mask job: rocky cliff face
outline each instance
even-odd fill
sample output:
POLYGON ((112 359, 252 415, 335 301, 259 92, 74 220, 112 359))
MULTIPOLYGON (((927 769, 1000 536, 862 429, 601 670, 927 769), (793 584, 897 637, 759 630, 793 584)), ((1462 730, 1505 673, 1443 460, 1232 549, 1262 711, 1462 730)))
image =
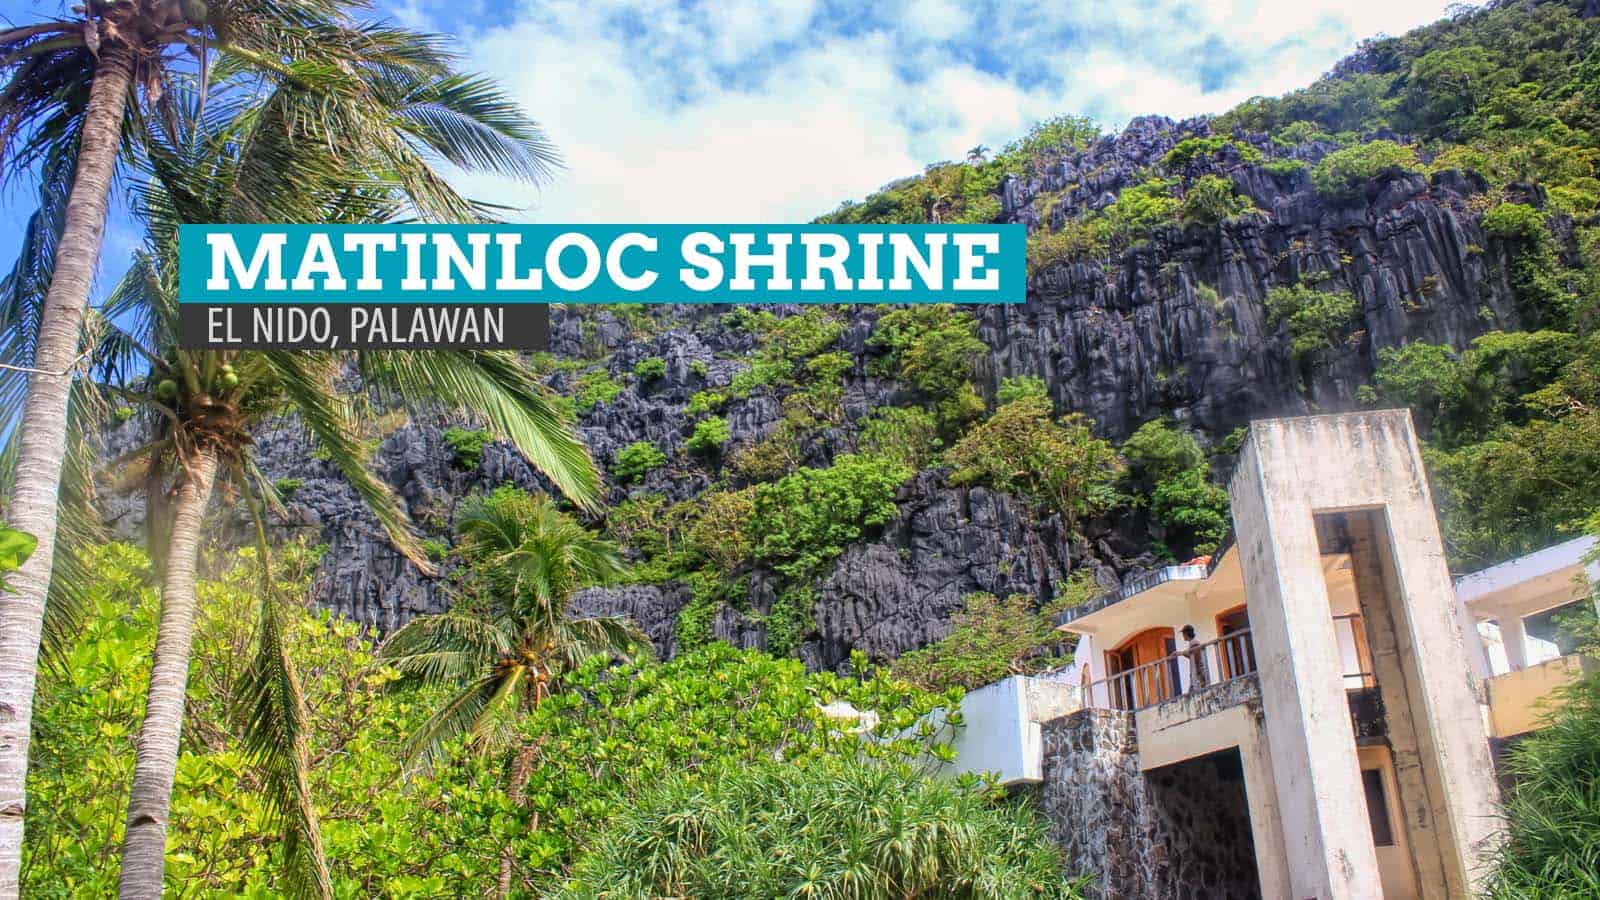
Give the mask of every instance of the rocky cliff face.
MULTIPOLYGON (((1228 177, 1261 211, 1211 227, 1165 228, 1112 261, 1063 263, 1032 272, 1027 303, 980 310, 980 335, 990 349, 979 374, 990 395, 1005 376, 1042 376, 1060 409, 1084 412, 1109 438, 1120 439, 1151 417, 1174 416, 1213 442, 1254 417, 1338 410, 1356 405, 1356 388, 1371 381, 1377 350, 1420 339, 1462 345, 1490 328, 1519 328, 1519 312, 1504 269, 1479 227, 1481 182, 1456 172, 1377 178, 1359 200, 1335 205, 1314 192, 1305 170, 1275 176, 1229 147, 1186 172, 1228 177), (1361 316, 1349 341, 1309 362, 1296 361, 1284 330, 1270 323, 1263 301, 1269 289, 1309 277, 1357 297, 1361 316)), ((1026 593, 1047 601, 1071 569, 1088 565, 1107 587, 1153 563, 1142 551, 1146 525, 1135 515, 1089 526, 1089 540, 1070 543, 1056 519, 1038 520, 1018 501, 982 488, 954 488, 930 470, 900 489, 898 517, 838 558, 816 591, 815 627, 798 652, 812 666, 837 667, 853 649, 888 658, 937 638, 967 592, 1026 593)), ((551 347, 557 356, 603 358, 623 391, 580 416, 581 433, 603 468, 628 444, 648 439, 675 461, 630 487, 611 485, 611 500, 655 492, 674 502, 692 499, 730 473, 690 462, 683 446, 694 425, 684 408, 693 392, 727 384, 746 364, 753 338, 721 323, 725 309, 683 306, 631 313, 555 311, 551 347), (663 358, 666 376, 642 385, 630 374, 638 360, 663 358)), ((304 434, 289 426, 260 435, 258 450, 269 478, 300 478, 281 531, 317 535, 330 546, 314 585, 318 603, 381 631, 448 605, 447 590, 400 558, 331 467, 314 459, 304 434)), ((1147 118, 1002 189, 1003 218, 1035 229, 1110 203, 1185 136, 1208 134, 1206 123, 1147 118)), ((413 422, 382 439, 374 461, 424 529, 443 536, 461 498, 504 481, 537 488, 540 478, 506 447, 489 447, 476 467, 463 466, 441 438, 443 422, 413 422)), ((815 435, 801 447, 807 465, 823 465, 855 444, 855 422, 876 407, 907 401, 904 387, 868 373, 869 335, 878 310, 858 308, 837 347, 856 359, 844 391, 844 423, 815 435)), ((632 615, 668 654, 675 648, 675 618, 690 600, 687 586, 669 583, 587 591, 580 599, 581 612, 632 615)), ((770 580, 754 572, 747 613, 723 608, 710 625, 714 635, 744 646, 764 646, 762 616, 776 599, 770 580)), ((725 410, 735 446, 753 444, 779 426, 781 398, 760 387, 725 410)), ((1236 136, 1269 157, 1317 161, 1332 145, 1274 146, 1264 137, 1236 136)), ((139 504, 123 497, 111 501, 113 516, 125 531, 138 529, 139 504)), ((575 376, 557 373, 549 383, 570 394, 575 376)))

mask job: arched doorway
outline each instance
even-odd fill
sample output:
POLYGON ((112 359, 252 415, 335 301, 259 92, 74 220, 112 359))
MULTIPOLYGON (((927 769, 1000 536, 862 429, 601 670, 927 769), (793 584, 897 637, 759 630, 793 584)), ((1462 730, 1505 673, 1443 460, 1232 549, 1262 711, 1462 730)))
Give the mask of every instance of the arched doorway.
POLYGON ((1171 627, 1158 627, 1145 630, 1129 638, 1105 655, 1112 706, 1122 709, 1139 709, 1162 701, 1179 693, 1178 666, 1174 654, 1176 647, 1174 631, 1171 627))

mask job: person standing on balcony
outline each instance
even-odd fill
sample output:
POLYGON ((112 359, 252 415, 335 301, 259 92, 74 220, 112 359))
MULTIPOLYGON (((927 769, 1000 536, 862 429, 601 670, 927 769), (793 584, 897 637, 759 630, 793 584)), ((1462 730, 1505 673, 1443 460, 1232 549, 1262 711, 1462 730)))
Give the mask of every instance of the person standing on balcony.
POLYGON ((1185 624, 1180 633, 1187 644, 1180 654, 1188 660, 1190 673, 1189 692, 1193 693, 1207 686, 1209 682, 1205 654, 1205 645, 1196 640, 1196 634, 1194 626, 1185 624))

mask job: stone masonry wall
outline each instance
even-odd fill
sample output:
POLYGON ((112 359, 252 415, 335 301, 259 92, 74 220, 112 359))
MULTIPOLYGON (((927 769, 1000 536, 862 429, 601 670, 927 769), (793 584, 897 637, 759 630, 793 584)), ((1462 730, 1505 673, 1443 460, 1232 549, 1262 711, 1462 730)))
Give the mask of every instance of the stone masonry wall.
POLYGON ((1068 871, 1092 875, 1099 900, 1228 900, 1259 897, 1246 800, 1236 752, 1192 760, 1146 774, 1140 772, 1133 714, 1121 711, 1086 709, 1043 724, 1043 782, 1039 790, 1039 806, 1051 823, 1052 836, 1066 853, 1068 871))

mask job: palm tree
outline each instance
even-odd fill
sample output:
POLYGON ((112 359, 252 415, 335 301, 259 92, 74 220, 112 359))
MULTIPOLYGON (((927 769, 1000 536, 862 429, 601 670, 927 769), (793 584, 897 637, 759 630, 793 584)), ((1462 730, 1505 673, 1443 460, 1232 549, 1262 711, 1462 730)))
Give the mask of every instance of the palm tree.
MULTIPOLYGON (((603 617, 574 619, 568 614, 571 597, 580 587, 614 581, 626 571, 617 547, 583 527, 548 500, 508 487, 467 502, 458 516, 459 551, 479 578, 475 586, 481 602, 457 602, 448 613, 417 618, 392 634, 380 651, 410 682, 449 684, 457 690, 408 740, 404 749, 407 766, 430 765, 439 758, 449 740, 464 733, 480 751, 487 752, 507 744, 519 715, 533 709, 558 686, 561 674, 600 654, 623 660, 652 652, 650 641, 625 619, 603 617)), ((524 741, 515 755, 509 775, 509 798, 521 807, 532 766, 535 746, 524 741)), ((511 887, 513 856, 508 847, 502 855, 499 892, 504 897, 511 887)))
MULTIPOLYGON (((78 15, 0 31, 0 175, 37 171, 58 206, 52 241, 27 268, 49 273, 47 291, 34 316, 0 314, 6 327, 33 329, 28 339, 0 338, 0 343, 31 350, 17 440, 8 523, 38 538, 38 548, 0 594, 0 761, 0 900, 18 893, 31 704, 57 539, 57 505, 69 443, 69 398, 81 352, 86 307, 103 237, 110 186, 121 161, 136 158, 147 132, 173 117, 175 86, 196 82, 202 109, 209 89, 222 107, 244 103, 260 91, 277 89, 279 123, 290 136, 327 140, 330 150, 355 147, 386 160, 394 185, 418 216, 450 220, 475 217, 482 209, 458 195, 433 168, 432 160, 533 178, 543 175, 554 157, 540 134, 483 82, 455 74, 439 40, 386 27, 351 24, 346 13, 366 7, 361 0, 86 0, 78 15)), ((266 212, 277 198, 256 191, 244 197, 266 212)))
POLYGON ((972 148, 967 152, 966 157, 967 162, 974 165, 983 163, 987 161, 990 150, 988 146, 980 144, 972 148))
MULTIPOLYGON (((184 350, 178 346, 177 230, 185 222, 230 222, 258 211, 252 192, 264 189, 287 221, 367 222, 391 219, 406 197, 385 161, 351 148, 342 155, 329 154, 326 143, 283 139, 278 111, 293 98, 278 96, 209 127, 191 118, 201 116, 199 94, 183 97, 179 130, 154 136, 146 154, 154 180, 135 197, 150 234, 107 303, 104 369, 109 390, 152 414, 156 439, 114 463, 143 470, 149 490, 147 521, 162 580, 162 613, 128 809, 120 886, 124 898, 160 895, 166 824, 177 761, 196 599, 194 588, 206 509, 219 484, 240 492, 255 515, 259 539, 265 545, 264 512, 277 506, 276 493, 251 459, 251 429, 266 421, 294 415, 386 528, 398 549, 424 570, 431 568, 401 505, 386 484, 369 471, 357 426, 362 414, 397 404, 476 416, 493 436, 509 441, 576 503, 592 507, 599 492, 599 474, 545 389, 510 354, 491 352, 322 353, 184 350), (353 372, 366 390, 355 396, 335 387, 353 372)), ((286 885, 320 897, 331 894, 305 781, 304 716, 293 674, 279 644, 274 608, 264 596, 262 634, 245 721, 273 808, 284 813, 286 885)))

